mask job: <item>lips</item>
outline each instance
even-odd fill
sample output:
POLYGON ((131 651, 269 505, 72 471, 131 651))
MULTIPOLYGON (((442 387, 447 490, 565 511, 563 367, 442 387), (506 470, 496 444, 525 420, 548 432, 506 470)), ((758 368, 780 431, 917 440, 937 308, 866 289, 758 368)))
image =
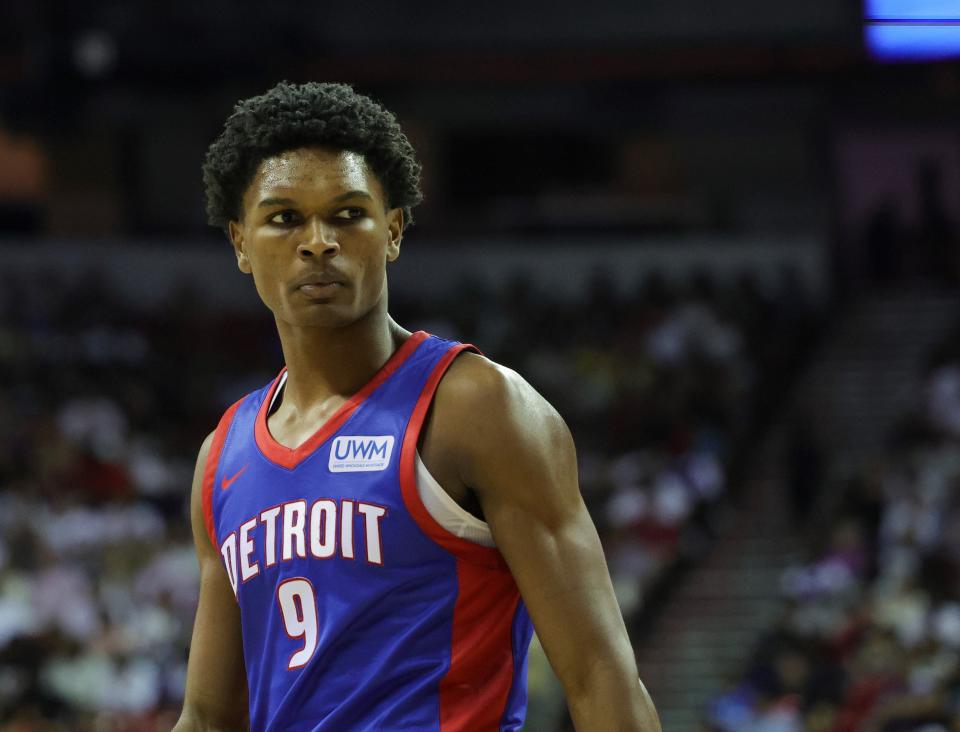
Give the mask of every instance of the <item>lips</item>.
POLYGON ((321 287, 333 285, 344 285, 345 281, 343 277, 340 273, 326 272, 315 273, 306 274, 295 281, 294 289, 306 287, 321 287))
POLYGON ((326 300, 333 296, 337 291, 345 285, 345 278, 338 272, 325 271, 305 274, 294 282, 294 290, 313 300, 326 300))

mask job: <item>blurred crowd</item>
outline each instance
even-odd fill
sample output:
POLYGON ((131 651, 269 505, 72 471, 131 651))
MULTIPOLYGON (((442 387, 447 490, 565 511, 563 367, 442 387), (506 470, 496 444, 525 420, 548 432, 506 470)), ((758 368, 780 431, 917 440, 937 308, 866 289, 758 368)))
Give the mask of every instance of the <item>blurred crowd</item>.
POLYGON ((818 533, 808 562, 787 570, 781 581, 786 605, 778 624, 763 637, 741 682, 732 690, 712 702, 706 713, 712 732, 955 732, 960 729, 960 434, 960 329, 932 352, 914 408, 904 415, 890 435, 888 449, 846 482, 826 530, 818 533))
MULTIPOLYGON (((69 282, 39 273, 0 281, 0 731, 105 730, 144 732, 170 729, 180 710, 198 580, 187 505, 195 452, 228 403, 272 378, 283 362, 269 314, 252 315, 209 306, 186 288, 152 311, 122 300, 94 273, 69 282)), ((498 292, 465 280, 447 301, 427 303, 395 293, 390 307, 401 325, 475 343, 489 356, 522 372, 565 415, 577 441, 583 492, 600 531, 624 614, 635 623, 675 568, 710 542, 714 511, 735 481, 737 462, 816 324, 816 314, 789 272, 774 293, 765 293, 748 274, 720 288, 705 274, 680 287, 655 274, 641 279, 631 293, 620 294, 600 272, 585 298, 551 298, 521 276, 498 292)), ((924 466, 932 491, 950 477, 956 464, 939 451, 924 466)), ((905 494, 901 534, 911 533, 913 513, 944 497, 933 493, 918 503, 905 494)), ((531 670, 531 730, 548 691, 536 669, 531 670)), ((960 638, 960 607, 940 603, 941 626, 960 638)), ((892 636, 877 631, 877 643, 890 645, 892 636)), ((846 530, 865 542, 866 528, 846 530)), ((935 683, 933 666, 923 678, 935 683)))

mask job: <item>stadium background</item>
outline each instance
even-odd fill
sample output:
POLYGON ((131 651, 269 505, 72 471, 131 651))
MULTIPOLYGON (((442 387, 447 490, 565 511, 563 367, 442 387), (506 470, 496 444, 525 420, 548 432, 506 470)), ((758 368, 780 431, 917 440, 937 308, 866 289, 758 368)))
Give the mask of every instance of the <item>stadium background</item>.
MULTIPOLYGON (((957 233, 960 198, 960 68, 951 58, 880 62, 865 39, 896 24, 864 22, 883 3, 611 0, 593 5, 541 2, 304 4, 283 0, 262 4, 3 0, 0 27, 0 730, 169 730, 179 711, 196 594, 196 570, 185 508, 195 451, 226 405, 275 374, 282 362, 272 323, 238 271, 222 234, 205 227, 198 165, 235 100, 261 92, 280 79, 349 81, 396 112, 424 162, 425 200, 391 275, 391 309, 402 324, 473 342, 523 374, 557 406, 576 434, 583 492, 598 526, 641 668, 669 731, 960 730, 960 304, 957 233)), ((556 681, 536 648, 530 672, 529 731, 570 730, 556 681)), ((903 5, 942 14, 949 1, 903 5)))

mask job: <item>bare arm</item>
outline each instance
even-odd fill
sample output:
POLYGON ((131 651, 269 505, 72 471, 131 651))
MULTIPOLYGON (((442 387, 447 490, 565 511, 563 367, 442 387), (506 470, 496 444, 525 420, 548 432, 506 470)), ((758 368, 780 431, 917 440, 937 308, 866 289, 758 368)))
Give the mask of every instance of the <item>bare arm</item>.
POLYGON ((654 705, 639 679, 634 654, 615 596, 599 538, 580 494, 574 446, 569 430, 554 409, 515 373, 476 356, 466 354, 453 364, 438 393, 434 419, 439 424, 435 434, 460 434, 454 449, 462 482, 476 493, 497 545, 511 569, 552 667, 563 685, 575 727, 580 732, 661 732, 654 705))
POLYGON ((202 507, 202 483, 204 468, 212 439, 212 433, 202 444, 195 471, 191 497, 191 520, 195 545, 200 568, 200 594, 190 650, 184 704, 181 716, 173 732, 237 732, 248 730, 247 691, 241 639, 239 609, 222 563, 206 531, 202 507))

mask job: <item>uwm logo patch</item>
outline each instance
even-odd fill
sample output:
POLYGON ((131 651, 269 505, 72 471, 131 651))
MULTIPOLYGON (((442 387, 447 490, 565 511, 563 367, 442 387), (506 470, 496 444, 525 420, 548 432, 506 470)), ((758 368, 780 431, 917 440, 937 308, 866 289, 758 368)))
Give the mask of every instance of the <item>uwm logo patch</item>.
POLYGON ((331 448, 328 467, 331 472, 349 472, 382 471, 388 467, 394 445, 394 436, 390 435, 380 436, 340 436, 335 439, 331 448))

